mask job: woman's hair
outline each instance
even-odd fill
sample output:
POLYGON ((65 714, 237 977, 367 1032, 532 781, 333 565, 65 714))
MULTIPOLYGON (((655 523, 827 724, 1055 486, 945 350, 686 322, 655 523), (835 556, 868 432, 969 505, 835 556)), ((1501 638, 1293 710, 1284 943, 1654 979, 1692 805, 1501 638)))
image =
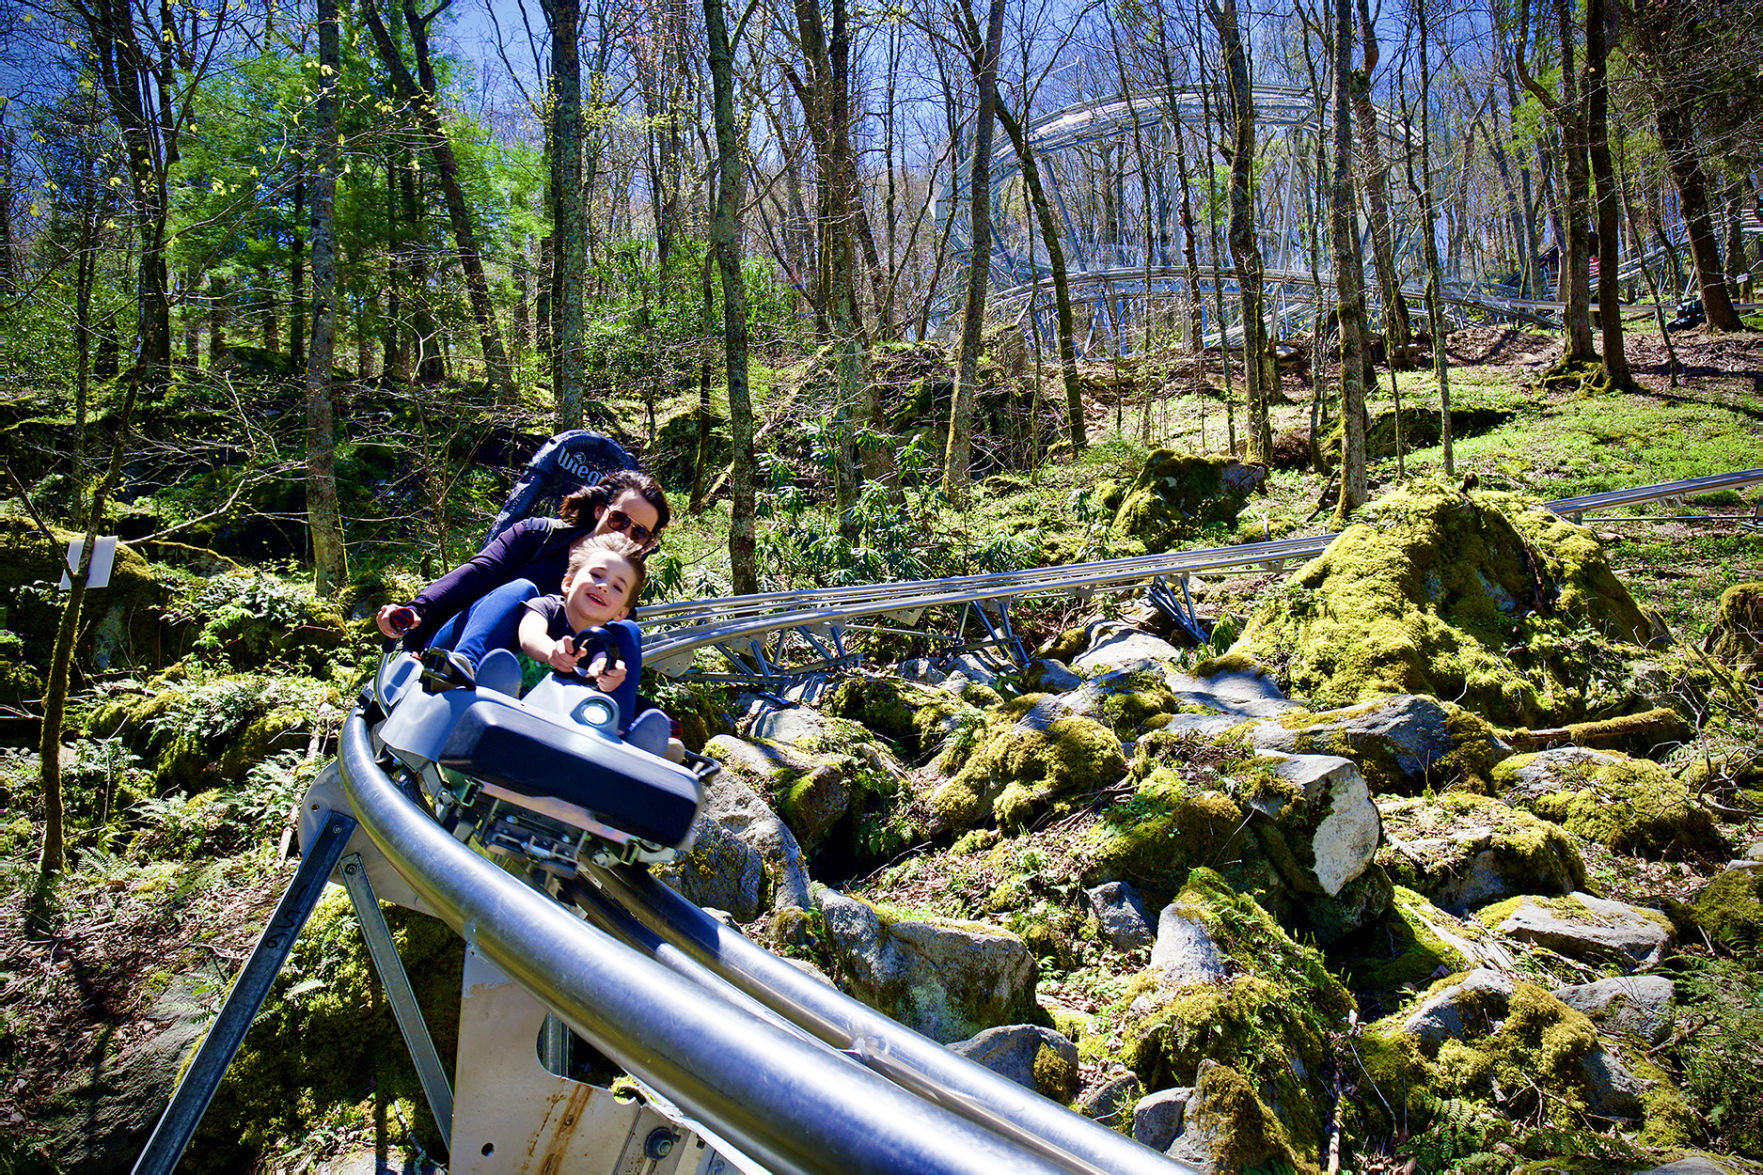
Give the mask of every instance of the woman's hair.
POLYGON ((636 607, 647 577, 644 547, 620 533, 609 532, 582 537, 572 545, 565 575, 572 578, 589 560, 596 551, 604 551, 623 558, 633 567, 633 577, 627 599, 627 607, 636 607))
POLYGON ((654 478, 638 470, 616 470, 604 475, 597 484, 579 491, 565 498, 559 507, 559 517, 568 526, 593 525, 597 512, 607 508, 626 491, 635 492, 657 511, 657 521, 653 530, 657 536, 669 525, 671 510, 664 491, 654 478))

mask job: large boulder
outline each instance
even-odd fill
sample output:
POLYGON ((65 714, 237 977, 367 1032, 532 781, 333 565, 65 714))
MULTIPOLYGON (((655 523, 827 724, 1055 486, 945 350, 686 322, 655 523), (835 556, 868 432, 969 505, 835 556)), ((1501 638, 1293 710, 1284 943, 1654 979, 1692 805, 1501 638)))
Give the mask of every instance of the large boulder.
POLYGON ((1071 661, 1072 669, 1085 673, 1097 673, 1102 671, 1137 668, 1149 663, 1173 661, 1179 657, 1181 650, 1158 637, 1117 621, 1107 620, 1091 625, 1089 646, 1071 661))
POLYGON ((1138 739, 1130 770, 1131 790, 1118 807, 1109 807, 1076 846, 1085 885, 1128 879, 1155 905, 1171 898, 1190 868, 1230 861, 1261 862, 1258 843, 1249 829, 1247 808, 1233 793, 1235 789, 1231 775, 1245 759, 1242 753, 1201 743, 1190 737, 1157 731, 1138 739))
POLYGON ((1586 717, 1585 682, 1594 677, 1579 630, 1598 632, 1603 648, 1646 644, 1652 625, 1611 571, 1593 534, 1510 495, 1464 494, 1440 484, 1418 484, 1392 493, 1364 510, 1322 555, 1305 565, 1251 621, 1232 651, 1280 668, 1284 684, 1323 706, 1349 706, 1383 694, 1423 694, 1452 699, 1499 725, 1555 725, 1586 717))
POLYGON ((1453 791, 1435 799, 1406 798, 1379 803, 1386 839, 1376 858, 1397 884, 1417 891, 1445 910, 1460 912, 1520 894, 1563 894, 1582 887, 1586 879, 1585 863, 1571 836, 1558 826, 1491 798, 1453 791))
POLYGON ((1022 825, 1060 796, 1090 791, 1115 783, 1125 774, 1126 765, 1121 741, 1111 730, 1092 719, 1075 714, 1057 696, 1029 694, 994 707, 987 715, 987 726, 977 746, 950 779, 932 794, 933 817, 943 828, 969 828, 995 817, 1001 825, 1022 825))
POLYGON ((1314 1154, 1321 1145, 1331 1092, 1323 1077, 1331 1037, 1356 1010, 1352 997, 1327 970, 1317 949, 1297 942, 1251 898, 1233 891, 1218 872, 1196 868, 1160 920, 1159 944, 1140 983, 1147 987, 1133 1002, 1122 1033, 1127 1042, 1125 1058, 1149 1090, 1192 1084, 1205 1059, 1233 1068, 1302 1153, 1314 1154))
POLYGON ((1356 949, 1346 958, 1343 975, 1362 1003, 1376 1004, 1379 1012, 1392 1006, 1396 998, 1447 975, 1484 966, 1507 968, 1513 961, 1495 936, 1474 919, 1455 917, 1408 888, 1395 885, 1386 917, 1354 941, 1356 949))
POLYGON ((1505 800, 1616 852, 1671 858, 1720 856, 1726 846, 1713 816, 1686 784, 1654 761, 1580 747, 1563 747, 1509 758, 1494 768, 1493 783, 1505 800))
POLYGON ((1068 1103, 1076 1096, 1079 1076, 1078 1050, 1072 1041, 1055 1030, 1037 1025, 1020 1024, 999 1026, 985 1029, 969 1039, 948 1045, 949 1050, 1060 1103, 1068 1103))
POLYGON ((1166 1149, 1165 1154, 1197 1172, 1222 1175, 1253 1170, 1299 1170, 1299 1155, 1294 1149, 1287 1128, 1272 1108, 1259 1096, 1252 1082, 1242 1073, 1208 1058, 1200 1062, 1191 1094, 1185 1102, 1181 1132, 1166 1149))
POLYGON ((1442 1094, 1488 1098, 1500 1089, 1507 1113, 1520 1106, 1530 1112, 1553 1109, 1538 1102, 1545 1090, 1561 1103, 1603 1117, 1640 1118, 1644 1084, 1601 1044, 1590 1021, 1542 988, 1484 968, 1440 982, 1411 1009, 1383 1020, 1367 1031, 1372 1048, 1393 1037, 1406 1037, 1425 1059, 1413 1076, 1423 1076, 1442 1094))
POLYGON ((1300 894, 1334 897, 1372 863, 1382 835, 1381 819, 1360 772, 1346 759, 1325 755, 1274 755, 1266 757, 1273 767, 1249 796, 1249 806, 1254 815, 1254 826, 1261 843, 1290 886, 1300 894))
POLYGON ((1565 986, 1555 989, 1553 994, 1568 1006, 1587 1015, 1606 1032, 1633 1034, 1654 1045, 1663 1042, 1670 1033, 1675 1017, 1675 983, 1662 976, 1641 975, 1610 978, 1589 983, 1565 986))
POLYGON ((1484 924, 1509 937, 1534 944, 1600 966, 1617 968, 1626 973, 1651 969, 1659 963, 1674 940, 1671 923, 1663 913, 1577 892, 1558 898, 1519 897, 1480 910, 1477 916, 1484 924))
POLYGON ((901 919, 885 915, 874 906, 819 886, 814 893, 825 922, 828 943, 852 996, 942 1043, 963 1040, 986 1028, 1029 1021, 1035 1014, 1036 961, 1020 937, 999 928, 976 923, 901 919))
POLYGON ((1198 456, 1161 448, 1151 453, 1133 482, 1124 489, 1111 527, 1117 534, 1139 540, 1149 552, 1167 550, 1181 540, 1195 535, 1208 527, 1231 529, 1250 494, 1261 487, 1267 476, 1266 466, 1246 464, 1224 456, 1198 456))
POLYGON ((889 675, 873 676, 859 675, 846 678, 827 693, 823 708, 826 714, 858 722, 868 730, 895 743, 912 762, 923 762, 933 757, 959 732, 976 728, 982 724, 982 711, 934 685, 889 675))
MULTIPOLYGON (((167 628, 162 622, 173 590, 132 546, 118 543, 108 586, 90 589, 84 598, 81 634, 75 660, 77 668, 120 669, 126 666, 155 668, 167 662, 167 628)), ((15 516, 0 516, 0 609, 5 615, 5 626, 20 637, 22 648, 18 661, 42 673, 49 665, 65 596, 54 588, 65 573, 65 558, 69 543, 84 536, 53 529, 53 539, 47 538, 31 521, 15 516)))
POLYGON ((1510 747, 1479 719, 1425 696, 1396 695, 1333 711, 1314 713, 1298 710, 1246 727, 1245 736, 1258 749, 1287 752, 1342 755, 1354 761, 1374 793, 1412 795, 1485 774, 1486 769, 1510 752, 1510 747))
POLYGON ((796 837, 763 797, 759 787, 767 787, 772 772, 778 769, 763 749, 730 736, 719 735, 706 744, 705 753, 725 766, 706 786, 702 814, 753 849, 764 863, 769 892, 761 894, 759 899, 772 908, 811 908, 808 871, 803 851, 796 837))
POLYGON ((658 878, 696 905, 726 911, 738 922, 747 923, 759 917, 768 907, 770 893, 765 858, 760 849, 717 820, 701 813, 695 821, 692 848, 671 862, 650 867, 658 878))

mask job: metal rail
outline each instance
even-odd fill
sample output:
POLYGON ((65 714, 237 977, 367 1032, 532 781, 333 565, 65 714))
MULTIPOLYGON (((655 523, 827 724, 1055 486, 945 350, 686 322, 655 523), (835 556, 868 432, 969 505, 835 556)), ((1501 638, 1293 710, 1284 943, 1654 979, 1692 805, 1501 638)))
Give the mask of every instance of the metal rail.
MULTIPOLYGON (((1339 536, 1332 534, 943 579, 777 592, 730 598, 696 600, 641 610, 646 663, 664 670, 703 648, 734 645, 746 647, 772 633, 791 630, 814 632, 838 631, 855 621, 893 613, 994 602, 1003 607, 1017 597, 1063 592, 1103 590, 1160 578, 1182 578, 1198 572, 1315 557, 1339 536)), ((1576 521, 1589 512, 1637 503, 1763 484, 1763 467, 1548 501, 1544 507, 1576 521)), ((780 676, 767 664, 765 676, 780 676)))
MULTIPOLYGON (((688 975, 662 951, 638 951, 460 844, 394 784, 377 762, 366 722, 358 710, 344 724, 340 755, 343 789, 370 840, 425 905, 582 1037, 752 1158, 777 1172, 972 1173, 1018 1172, 1066 1175, 1182 1171, 1178 1164, 953 1055, 916 1081, 899 1081, 886 1059, 941 1048, 927 1041, 914 1047, 909 1030, 866 1021, 875 1013, 833 991, 830 1005, 808 1005, 787 993, 768 1002, 814 1027, 806 1030, 755 1010, 750 998, 732 990, 725 997, 688 975), (870 1030, 843 1050, 812 1038, 839 1018, 870 1030), (951 1092, 926 1097, 929 1086, 951 1092)), ((703 940, 704 928, 674 907, 658 914, 650 905, 658 897, 637 881, 628 884, 619 904, 633 919, 685 926, 703 940)), ((742 960, 742 953, 720 941, 709 957, 742 960)))

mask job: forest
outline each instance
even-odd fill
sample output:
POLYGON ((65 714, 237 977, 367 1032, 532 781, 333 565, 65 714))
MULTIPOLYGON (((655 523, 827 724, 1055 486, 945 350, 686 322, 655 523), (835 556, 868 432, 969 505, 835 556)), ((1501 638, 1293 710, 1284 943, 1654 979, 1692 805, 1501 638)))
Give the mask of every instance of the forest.
MULTIPOLYGON (((1223 1171, 1763 1171, 1763 500, 1752 484, 1563 519, 1542 502, 1763 466, 1763 4, 1756 0, 909 0, 894 3, 626 0, 0 0, 0 1172, 126 1169, 290 875, 296 813, 382 650, 375 618, 472 556, 526 463, 551 436, 584 428, 618 441, 671 501, 636 615, 654 640, 667 606, 776 592, 941 579, 1342 534, 1312 561, 1183 574, 1184 613, 1135 582, 1010 601, 1014 648, 952 654, 955 611, 919 610, 851 637, 850 657, 788 681, 700 652, 642 686, 784 833, 699 833, 701 846, 741 842, 764 880, 749 894, 708 887, 706 848, 657 874, 761 943, 944 1044, 1030 1024, 1061 1063, 1018 1080, 1189 1165, 1223 1171), (994 925, 1023 957, 1010 1008, 915 1009, 865 980, 865 946, 840 936, 860 906, 879 924, 994 925), (1369 839, 1347 882, 1320 884, 1284 759, 1346 760, 1369 839), (1160 944, 1173 909, 1216 944, 1218 972, 1177 976, 1160 944), (1631 927, 1652 953, 1534 927, 1575 913, 1631 927), (792 740, 764 732, 785 684, 803 717, 792 740), (1273 700, 1243 710, 1244 674, 1273 700)), ((373 1151, 381 1163, 446 1161, 344 900, 322 902, 190 1150, 185 1169, 300 1171, 373 1151)), ((459 939, 435 920, 387 907, 445 1054, 458 1006, 459 939)))

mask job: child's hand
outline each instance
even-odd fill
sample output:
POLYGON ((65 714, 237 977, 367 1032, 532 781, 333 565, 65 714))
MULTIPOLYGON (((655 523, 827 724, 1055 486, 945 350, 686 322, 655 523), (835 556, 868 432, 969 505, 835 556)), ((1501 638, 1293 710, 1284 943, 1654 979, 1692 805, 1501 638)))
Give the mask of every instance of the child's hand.
POLYGON ((602 656, 595 659, 589 671, 601 692, 610 693, 618 688, 625 680, 627 673, 625 665, 621 662, 608 669, 604 667, 606 659, 602 656))
POLYGON ((576 651, 573 638, 567 636, 554 643, 546 661, 557 671, 563 673, 573 673, 576 669, 579 655, 576 651))

